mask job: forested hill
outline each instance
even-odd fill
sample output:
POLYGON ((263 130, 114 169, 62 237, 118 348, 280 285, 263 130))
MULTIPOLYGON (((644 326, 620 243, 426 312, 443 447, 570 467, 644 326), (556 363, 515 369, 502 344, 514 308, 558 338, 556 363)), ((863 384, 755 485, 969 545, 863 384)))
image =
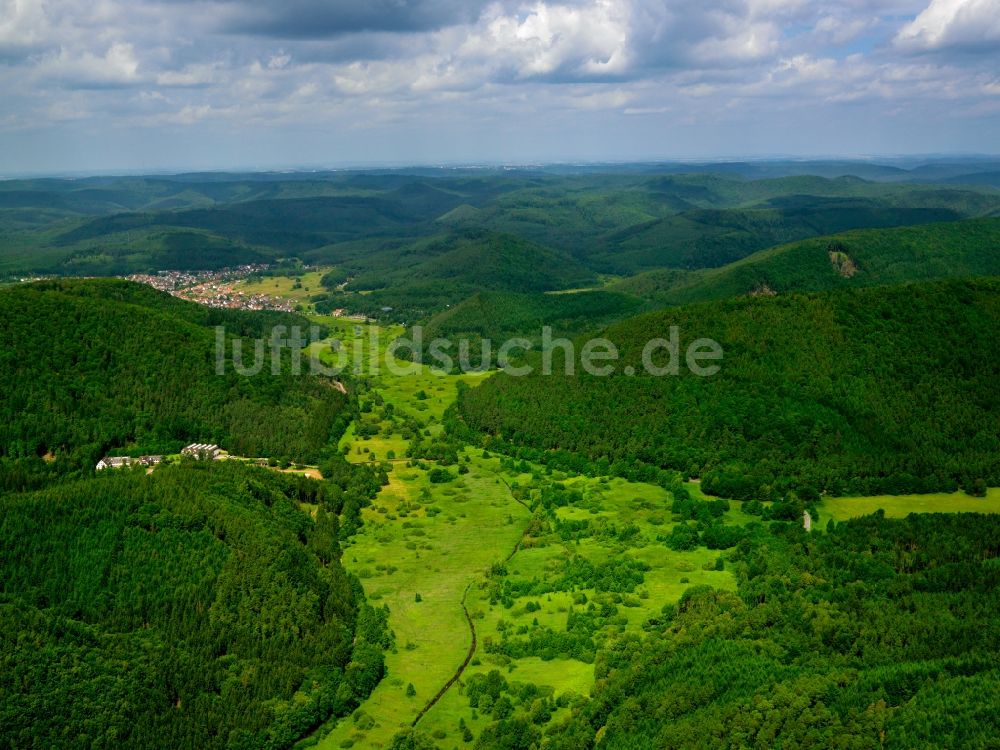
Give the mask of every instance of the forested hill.
POLYGON ((648 272, 613 284, 611 289, 641 296, 661 304, 682 304, 749 294, 775 294, 892 284, 939 279, 1000 274, 1000 219, 992 218, 883 229, 862 229, 770 248, 720 268, 685 273, 667 269, 648 272))
MULTIPOLYGON (((292 374, 287 364, 278 374, 271 374, 270 359, 259 375, 244 378, 229 363, 223 375, 216 374, 216 335, 213 325, 224 325, 229 333, 252 336, 266 334, 274 323, 308 322, 291 316, 214 312, 126 282, 96 280, 52 282, 12 287, 0 291, 0 333, 5 343, 0 355, 0 460, 8 468, 11 460, 35 460, 43 455, 67 468, 91 467, 107 451, 174 452, 186 442, 214 442, 237 454, 318 461, 343 427, 348 399, 326 378, 292 374)), ((252 341, 243 348, 252 362, 252 341)))
POLYGON ((33 494, 0 496, 0 745, 9 748, 287 748, 318 723, 353 710, 383 676, 382 652, 389 644, 384 611, 365 606, 360 586, 340 565, 337 516, 348 504, 359 505, 378 488, 378 481, 316 482, 234 462, 193 462, 161 467, 148 477, 142 470, 107 472, 85 480, 60 483, 33 494), (302 501, 318 507, 316 519, 298 509, 302 501))
POLYGON ((701 476, 704 490, 742 499, 773 499, 793 489, 813 497, 817 492, 865 494, 923 492, 963 486, 975 492, 1000 483, 1000 316, 1000 280, 994 278, 765 298, 743 298, 665 310, 623 321, 604 333, 623 353, 612 377, 565 376, 558 362, 554 374, 517 377, 501 374, 459 395, 459 413, 467 425, 521 447, 525 455, 542 456, 541 451, 564 451, 602 462, 642 462, 701 476), (660 377, 644 374, 640 355, 647 340, 666 336, 674 324, 680 328, 681 375, 660 377), (697 378, 683 364, 687 344, 703 336, 717 340, 726 352, 718 375, 697 378), (635 378, 623 374, 626 365, 637 368, 635 378))
MULTIPOLYGON (((597 657, 595 693, 548 737, 552 748, 631 750, 639 748, 843 748, 901 750, 920 748, 986 748, 994 746, 1000 727, 1000 671, 997 667, 1000 624, 994 613, 1000 604, 1000 520, 991 514, 915 515, 891 521, 877 515, 839 524, 829 533, 806 534, 795 523, 756 529, 727 556, 727 567, 737 574, 738 593, 694 586, 645 625, 647 636, 624 638, 597 657)), ((515 722, 506 722, 494 733, 514 735, 515 722)))
POLYGON ((570 289, 597 284, 597 276, 566 253, 512 235, 475 230, 444 233, 410 242, 389 242, 377 250, 359 250, 355 257, 342 259, 336 270, 323 279, 330 292, 323 298, 317 298, 321 310, 343 307, 380 317, 408 321, 428 317, 481 291, 533 293, 570 289))
POLYGON ((643 301, 629 295, 597 290, 558 294, 522 294, 507 292, 481 292, 430 318, 422 328, 422 340, 426 362, 434 364, 429 352, 430 343, 439 337, 451 341, 450 356, 457 361, 460 341, 467 341, 472 367, 489 366, 494 363, 499 347, 509 338, 526 337, 538 346, 543 326, 550 326, 553 337, 575 336, 637 313, 642 309, 643 301), (490 344, 484 348, 482 339, 488 339, 490 344))
MULTIPOLYGON (((302 315, 275 311, 214 308, 190 302, 159 291, 147 285, 114 278, 80 280, 64 278, 55 278, 32 283, 28 288, 42 292, 52 292, 110 303, 135 305, 168 315, 178 320, 205 327, 224 326, 227 335, 245 337, 268 337, 274 326, 284 325, 288 329, 297 325, 306 336, 311 322, 302 315)), ((320 327, 319 334, 326 334, 324 327, 320 327)))

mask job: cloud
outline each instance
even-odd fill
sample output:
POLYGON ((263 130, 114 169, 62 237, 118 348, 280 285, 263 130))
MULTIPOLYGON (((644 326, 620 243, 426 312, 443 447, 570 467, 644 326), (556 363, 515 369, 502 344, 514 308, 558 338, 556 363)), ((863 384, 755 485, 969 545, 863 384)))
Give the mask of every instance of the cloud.
POLYGON ((256 35, 281 39, 319 39, 361 32, 381 31, 396 32, 424 32, 469 22, 475 19, 486 3, 475 0, 284 0, 278 3, 271 0, 217 0, 216 4, 221 11, 221 27, 228 32, 256 35))
POLYGON ((780 43, 781 32, 777 17, 798 7, 798 3, 773 0, 717 0, 706 2, 695 0, 676 0, 672 2, 634 3, 632 28, 639 66, 643 68, 711 68, 739 66, 764 60, 776 54, 780 43), (771 17, 762 12, 762 4, 775 11, 771 17))
POLYGON ((863 18, 843 19, 830 14, 819 19, 813 29, 814 34, 821 39, 825 39, 836 45, 842 45, 853 41, 873 26, 875 19, 869 18, 863 18))
POLYGON ((698 133, 730 122, 739 135, 775 118, 793 124, 829 111, 828 122, 844 122, 846 133, 863 113, 911 117, 931 138, 942 128, 938 119, 994 115, 998 83, 995 58, 983 53, 1000 45, 1000 0, 653 0, 142 0, 0 0, 0 169, 10 152, 4 134, 17 129, 64 128, 63 132, 146 133, 151 143, 166 132, 189 132, 192 143, 209 131, 284 134, 293 130, 380 133, 389 148, 419 138, 447 149, 465 133, 492 133, 504 142, 517 142, 519 134, 551 129, 579 141, 611 142, 604 129, 647 128, 644 143, 657 144, 671 127, 698 133))
POLYGON ((60 48, 58 52, 45 58, 37 67, 35 72, 40 78, 62 86, 81 89, 132 86, 142 82, 139 72, 139 61, 136 56, 134 46, 126 42, 114 42, 101 54, 86 52, 76 54, 65 48, 60 48))
POLYGON ((895 45, 902 50, 914 52, 931 52, 947 50, 960 50, 988 52, 1000 55, 1000 0, 931 0, 930 5, 911 22, 904 26, 895 37, 895 45))
POLYGON ((505 14, 498 5, 478 21, 477 26, 452 54, 456 63, 477 66, 491 78, 503 80, 554 79, 576 79, 619 75, 628 68, 628 8, 626 3, 613 0, 598 0, 576 6, 561 4, 537 2, 521 13, 505 14))
POLYGON ((0 0, 0 61, 21 55, 42 43, 46 37, 48 26, 42 3, 31 0, 0 0))
POLYGON ((164 88, 177 87, 205 87, 221 81, 220 66, 216 64, 196 64, 187 66, 178 70, 165 70, 156 75, 156 85, 164 88))

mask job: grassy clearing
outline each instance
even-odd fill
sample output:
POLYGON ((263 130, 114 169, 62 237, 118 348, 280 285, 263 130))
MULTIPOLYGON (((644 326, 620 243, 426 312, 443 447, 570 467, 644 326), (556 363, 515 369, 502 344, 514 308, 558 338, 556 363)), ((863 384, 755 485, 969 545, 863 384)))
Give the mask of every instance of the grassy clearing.
MULTIPOLYGON (((508 606, 491 599, 491 589, 483 584, 471 588, 466 603, 476 626, 480 647, 462 679, 422 720, 419 728, 435 737, 442 747, 461 746, 460 721, 475 735, 493 719, 479 711, 473 711, 463 689, 475 675, 498 669, 509 683, 531 683, 564 700, 589 694, 594 684, 594 663, 562 655, 511 657, 491 652, 488 644, 502 641, 503 633, 526 633, 535 627, 565 633, 572 612, 586 613, 592 605, 616 605, 619 621, 613 632, 641 632, 642 623, 659 613, 664 604, 676 601, 687 587, 703 583, 732 590, 736 583, 730 572, 714 570, 719 552, 700 549, 689 552, 673 552, 655 538, 669 531, 673 524, 670 511, 671 495, 659 487, 616 479, 567 477, 562 484, 581 493, 582 501, 556 510, 559 519, 594 521, 599 529, 635 524, 640 531, 626 543, 599 534, 568 542, 549 536, 540 539, 526 537, 521 548, 506 563, 509 580, 516 585, 535 581, 556 589, 569 561, 577 556, 599 565, 626 554, 651 566, 633 595, 604 594, 592 587, 573 587, 514 598, 508 606)), ((468 450, 473 466, 493 471, 517 490, 548 481, 535 475, 503 470, 499 458, 483 459, 478 450, 468 450)), ((558 720, 564 709, 557 710, 552 720, 558 720)))
POLYGON ((365 461, 397 456, 388 484, 364 515, 364 529, 345 546, 344 565, 362 580, 370 601, 388 605, 397 649, 387 657, 388 676, 351 719, 342 721, 320 740, 318 747, 386 747, 397 730, 407 726, 464 661, 472 639, 462 608, 463 595, 476 627, 479 648, 464 675, 421 720, 419 727, 439 740, 463 746, 458 722, 464 721, 475 735, 491 718, 473 714, 463 688, 474 675, 500 668, 511 682, 529 682, 557 695, 587 695, 595 679, 591 660, 530 655, 514 659, 484 650, 483 643, 501 639, 501 628, 539 625, 561 634, 581 595, 611 604, 611 597, 592 589, 552 590, 530 612, 527 603, 539 597, 521 597, 508 606, 492 600, 486 573, 492 564, 506 561, 512 581, 556 581, 571 557, 578 556, 600 565, 623 553, 652 565, 641 588, 621 610, 619 630, 637 630, 667 602, 675 601, 689 584, 702 583, 732 587, 729 572, 710 570, 719 554, 700 550, 682 554, 670 551, 655 537, 670 530, 670 495, 661 488, 622 481, 546 474, 537 466, 503 466, 500 457, 485 457, 479 449, 466 448, 460 459, 469 472, 446 484, 432 484, 427 476, 433 464, 418 466, 403 460, 410 442, 401 430, 418 422, 423 436, 439 433, 443 412, 454 400, 460 378, 471 385, 489 375, 440 376, 423 367, 406 375, 393 374, 384 363, 385 347, 403 330, 323 318, 344 346, 362 345, 361 372, 363 414, 341 440, 350 460, 365 461), (565 543, 557 539, 523 539, 532 514, 523 503, 531 504, 543 485, 557 479, 580 493, 581 502, 558 510, 559 518, 596 520, 601 524, 637 524, 641 535, 624 547, 613 540, 587 538, 565 543), (511 556, 520 541, 526 545, 511 556))
MULTIPOLYGON (((522 534, 530 513, 511 498, 507 488, 486 465, 470 465, 470 472, 447 484, 431 484, 427 470, 401 462, 394 463, 389 482, 370 507, 363 511, 364 529, 345 546, 343 564, 361 579, 371 602, 390 606, 390 624, 396 636, 396 651, 386 656, 388 675, 350 720, 341 721, 317 745, 322 748, 337 748, 350 741, 358 747, 385 747, 398 730, 409 725, 431 697, 445 684, 465 658, 471 638, 461 605, 464 590, 481 577, 492 562, 510 553, 522 534), (406 695, 411 684, 414 695, 406 695)), ((458 378, 436 376, 425 368, 408 375, 395 375, 385 366, 385 348, 403 329, 396 327, 382 329, 339 319, 319 319, 333 328, 333 336, 346 345, 363 344, 361 375, 369 386, 361 400, 371 400, 376 392, 399 415, 415 416, 430 431, 440 430, 440 417, 455 397, 458 378), (371 334, 378 334, 376 346, 371 334)), ((379 435, 360 437, 354 424, 340 442, 347 447, 349 460, 368 461, 373 453, 381 460, 392 451, 402 459, 410 442, 396 431, 399 421, 381 418, 379 435)))
POLYGON ((264 294, 291 300, 297 304, 301 304, 307 310, 313 308, 309 298, 324 291, 320 281, 330 268, 322 268, 296 275, 282 276, 266 276, 257 281, 246 280, 238 282, 235 287, 239 290, 249 294, 264 294))
POLYGON ((887 517, 901 518, 913 513, 963 513, 967 512, 1000 513, 1000 488, 990 488, 985 498, 972 497, 962 492, 915 495, 828 498, 819 505, 823 526, 826 519, 832 518, 837 521, 841 521, 870 514, 883 509, 887 517))
POLYGON ((390 606, 390 624, 396 635, 396 652, 387 656, 388 676, 359 710, 374 725, 362 731, 355 722, 344 721, 318 746, 336 748, 348 737, 363 747, 384 747, 399 729, 406 726, 460 665, 470 644, 469 630, 461 608, 462 593, 497 558, 506 555, 520 537, 529 512, 510 499, 504 486, 488 473, 473 469, 460 480, 446 486, 432 485, 422 470, 398 466, 372 508, 365 509, 365 528, 344 551, 345 566, 361 578, 371 602, 390 606), (405 695, 409 684, 414 686, 415 696, 405 695))

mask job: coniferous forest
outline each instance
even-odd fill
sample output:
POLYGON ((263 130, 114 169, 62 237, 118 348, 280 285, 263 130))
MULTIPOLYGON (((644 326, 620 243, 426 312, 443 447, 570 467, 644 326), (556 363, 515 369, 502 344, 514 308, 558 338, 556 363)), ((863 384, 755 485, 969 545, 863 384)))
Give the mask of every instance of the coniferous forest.
POLYGON ((287 352, 274 373, 266 366, 258 377, 237 377, 229 360, 225 374, 215 374, 215 326, 224 326, 226 339, 267 337, 275 325, 309 327, 305 317, 278 313, 211 310, 138 285, 111 280, 48 282, 0 290, 3 334, 3 421, 0 464, 0 621, 0 742, 7 747, 262 747, 285 748, 323 723, 356 707, 384 675, 383 652, 392 645, 385 611, 366 604, 360 583, 341 566, 341 518, 351 527, 385 480, 376 468, 348 465, 335 448, 353 410, 352 401, 321 375, 294 374, 287 352), (238 461, 208 462, 184 458, 150 472, 143 467, 94 473, 94 462, 107 453, 176 453, 188 442, 217 442, 236 455, 321 463, 323 482, 238 461))
POLYGON ((270 350, 264 352, 262 372, 254 377, 240 377, 233 365, 233 339, 244 339, 242 365, 253 363, 254 339, 268 339, 273 326, 300 327, 306 337, 310 323, 300 316, 261 312, 209 310, 133 284, 112 280, 50 282, 0 290, 0 334, 8 344, 0 353, 0 385, 5 393, 0 424, 0 474, 31 472, 47 454, 55 459, 50 469, 68 471, 91 468, 102 456, 138 448, 147 453, 176 453, 189 442, 217 443, 236 455, 287 458, 315 464, 349 420, 347 399, 326 378, 297 376, 285 351, 279 372, 272 371, 270 350), (216 325, 224 328, 226 343, 223 375, 216 375, 216 325))
POLYGON ((146 475, 144 470, 124 470, 22 494, 7 494, 0 501, 0 622, 0 732, 4 746, 27 748, 62 747, 285 747, 331 715, 351 711, 383 676, 382 650, 389 645, 384 613, 365 604, 359 584, 340 565, 338 517, 345 503, 363 502, 378 485, 319 483, 229 462, 200 463, 193 460, 146 475), (301 501, 320 508, 314 519, 298 510, 301 501))

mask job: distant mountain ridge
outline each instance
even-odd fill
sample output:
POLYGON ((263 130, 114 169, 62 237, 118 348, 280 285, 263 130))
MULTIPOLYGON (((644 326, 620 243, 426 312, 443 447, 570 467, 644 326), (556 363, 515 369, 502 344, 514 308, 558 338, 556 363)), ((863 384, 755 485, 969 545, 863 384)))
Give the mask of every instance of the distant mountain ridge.
POLYGON ((647 272, 612 284, 610 289, 640 296, 660 304, 682 304, 751 294, 776 294, 891 284, 949 278, 1000 275, 1000 219, 989 218, 886 229, 863 229, 798 242, 767 249, 720 268, 681 273, 664 270, 647 272))
POLYGON ((291 258, 314 264, 335 265, 348 257, 357 265, 380 243, 407 244, 446 232, 484 231, 513 236, 566 255, 592 272, 625 275, 660 267, 695 268, 719 266, 772 245, 850 228, 880 227, 983 216, 1000 211, 1000 194, 988 176, 997 166, 987 161, 967 164, 972 185, 961 182, 964 172, 953 165, 935 164, 924 172, 868 164, 843 162, 815 163, 815 174, 803 162, 699 165, 638 165, 597 168, 551 168, 504 170, 419 170, 238 175, 214 174, 143 177, 14 180, 0 183, 0 274, 107 275, 175 268, 218 268, 240 263, 291 258))

